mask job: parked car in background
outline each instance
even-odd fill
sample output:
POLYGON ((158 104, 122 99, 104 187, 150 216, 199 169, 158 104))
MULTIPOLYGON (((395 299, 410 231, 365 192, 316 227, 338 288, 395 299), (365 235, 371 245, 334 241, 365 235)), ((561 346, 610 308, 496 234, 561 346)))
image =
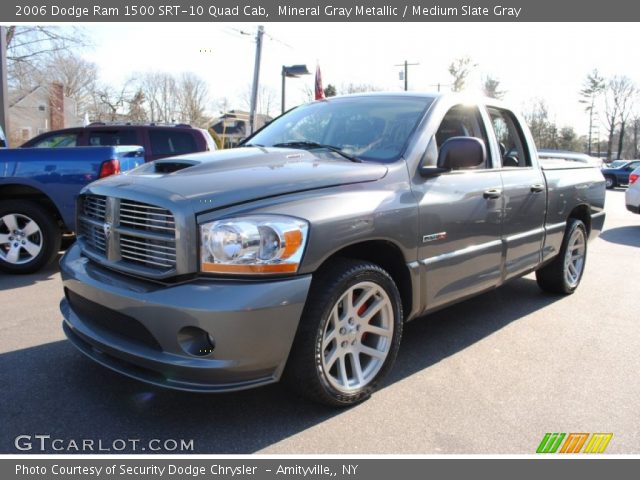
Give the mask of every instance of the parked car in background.
POLYGON ((583 163, 600 168, 605 164, 602 159, 582 153, 559 150, 543 149, 538 150, 538 156, 540 160, 551 159, 561 159, 583 163))
POLYGON ((551 293, 572 294, 580 283, 587 256, 588 240, 597 237, 603 227, 605 191, 601 170, 584 163, 554 159, 541 164, 525 121, 494 98, 472 103, 464 96, 409 93, 334 97, 292 109, 250 137, 241 148, 148 163, 127 174, 127 179, 109 178, 88 185, 79 196, 78 221, 83 231, 60 263, 64 289, 61 307, 65 334, 80 351, 98 363, 131 377, 168 388, 204 392, 240 390, 285 380, 293 389, 314 400, 335 406, 351 405, 367 399, 391 368, 399 348, 404 323, 534 271, 540 288, 551 293))
POLYGON ((46 132, 31 139, 23 144, 21 148, 55 148, 62 147, 140 145, 144 148, 146 162, 162 158, 190 153, 217 150, 216 145, 208 131, 183 124, 168 125, 164 124, 100 123, 93 123, 85 127, 71 128, 46 132))
POLYGON ((629 177, 631 172, 635 169, 640 166, 640 160, 630 160, 632 161, 627 161, 619 166, 614 168, 603 168, 602 173, 605 178, 607 190, 620 186, 629 184, 629 177))
POLYGON ((75 231, 76 194, 87 184, 97 179, 131 169, 144 163, 144 150, 141 146, 97 147, 23 149, 0 149, 0 270, 10 273, 32 273, 45 266, 54 259, 60 248, 62 235, 75 231))
POLYGON ((640 213, 640 167, 637 167, 629 176, 629 187, 626 192, 625 197, 626 208, 630 211, 634 213, 640 213))
POLYGON ((611 162, 604 162, 606 163, 602 166, 604 167, 609 168, 617 168, 626 164, 630 161, 628 160, 615 160, 611 162))

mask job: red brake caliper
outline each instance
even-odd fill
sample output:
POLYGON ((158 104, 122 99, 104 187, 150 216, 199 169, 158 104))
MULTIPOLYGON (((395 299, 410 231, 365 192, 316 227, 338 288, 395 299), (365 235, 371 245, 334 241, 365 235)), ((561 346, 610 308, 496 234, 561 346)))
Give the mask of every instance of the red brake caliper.
MULTIPOLYGON (((366 311, 367 307, 367 302, 364 302, 366 303, 362 305, 357 312, 358 316, 362 316, 362 314, 366 311)), ((361 339, 363 342, 368 334, 368 332, 363 332, 361 339)))

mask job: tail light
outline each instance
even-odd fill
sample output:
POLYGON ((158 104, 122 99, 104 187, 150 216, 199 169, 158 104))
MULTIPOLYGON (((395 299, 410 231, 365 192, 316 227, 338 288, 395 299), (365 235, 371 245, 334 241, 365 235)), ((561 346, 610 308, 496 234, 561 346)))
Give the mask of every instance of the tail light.
POLYGON ((101 164, 99 173, 98 178, 104 178, 113 175, 121 173, 120 164, 118 159, 113 159, 105 161, 101 164))
POLYGON ((629 185, 631 185, 635 183, 638 179, 640 176, 640 174, 636 174, 632 173, 629 178, 629 185))

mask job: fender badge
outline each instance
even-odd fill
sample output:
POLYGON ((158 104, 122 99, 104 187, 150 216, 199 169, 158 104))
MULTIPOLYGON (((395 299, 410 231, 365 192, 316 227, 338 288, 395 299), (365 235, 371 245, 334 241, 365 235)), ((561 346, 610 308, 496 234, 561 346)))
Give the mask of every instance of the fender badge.
POLYGON ((422 240, 424 244, 425 243, 432 242, 432 241, 445 240, 447 237, 447 232, 439 232, 437 233, 428 235, 424 235, 422 240))

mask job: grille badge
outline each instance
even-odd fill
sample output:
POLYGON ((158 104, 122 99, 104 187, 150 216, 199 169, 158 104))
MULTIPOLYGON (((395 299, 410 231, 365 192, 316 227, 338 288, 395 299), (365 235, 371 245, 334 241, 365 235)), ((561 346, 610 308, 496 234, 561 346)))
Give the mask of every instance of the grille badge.
POLYGON ((106 221, 103 225, 103 231, 105 236, 105 240, 107 240, 108 242, 111 233, 112 227, 111 223, 107 222, 106 221))

